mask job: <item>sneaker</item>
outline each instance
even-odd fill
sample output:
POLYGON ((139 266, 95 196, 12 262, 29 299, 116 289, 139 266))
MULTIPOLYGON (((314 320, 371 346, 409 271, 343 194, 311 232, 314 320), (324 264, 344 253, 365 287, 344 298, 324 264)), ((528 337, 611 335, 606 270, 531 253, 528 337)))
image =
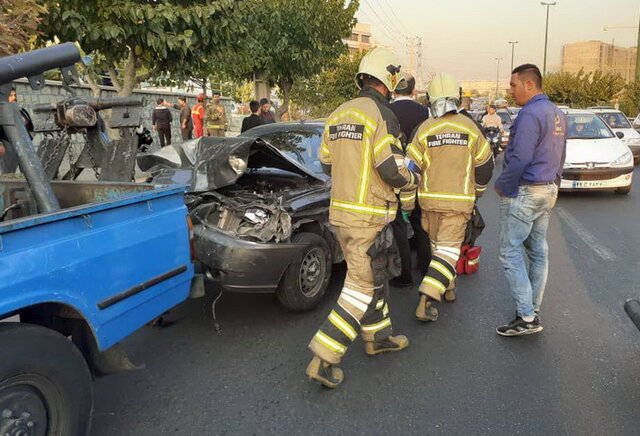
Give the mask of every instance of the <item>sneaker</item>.
POLYGON ((434 306, 432 301, 425 295, 420 295, 419 303, 416 309, 415 314, 416 318, 421 321, 426 322, 430 322, 438 320, 438 309, 434 306))
POLYGON ((399 335, 397 336, 388 336, 387 338, 380 341, 369 342, 365 342, 365 351, 367 355, 372 356, 383 353, 388 352, 396 352, 404 349, 408 346, 409 342, 407 337, 403 335, 399 335))
POLYGON ((314 356, 312 360, 309 364, 305 372, 306 375, 315 382, 319 383, 328 388, 335 388, 343 382, 344 376, 342 369, 335 367, 327 362, 324 361, 317 356, 314 356))
POLYGON ((515 336, 532 334, 537 333, 543 330, 543 328, 540 323, 538 316, 535 316, 534 320, 530 322, 524 321, 520 316, 516 316, 516 318, 508 324, 499 327, 495 330, 499 335, 506 336, 515 336))

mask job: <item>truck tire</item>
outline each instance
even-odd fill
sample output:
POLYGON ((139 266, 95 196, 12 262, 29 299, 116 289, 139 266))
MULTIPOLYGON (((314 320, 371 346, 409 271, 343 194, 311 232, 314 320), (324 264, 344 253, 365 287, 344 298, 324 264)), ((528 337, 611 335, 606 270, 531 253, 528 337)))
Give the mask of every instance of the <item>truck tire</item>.
POLYGON ((294 259, 285 272, 277 290, 277 296, 280 303, 288 309, 296 311, 303 311, 311 309, 318 305, 325 293, 330 279, 332 266, 331 253, 325 239, 318 235, 313 233, 300 232, 292 236, 291 242, 305 244, 306 247, 299 259, 294 259))
POLYGON ((83 357, 72 341, 57 332, 40 326, 23 323, 0 323, 0 347, 2 354, 0 361, 0 434, 39 436, 83 436, 88 434, 90 426, 93 406, 91 374, 83 357))

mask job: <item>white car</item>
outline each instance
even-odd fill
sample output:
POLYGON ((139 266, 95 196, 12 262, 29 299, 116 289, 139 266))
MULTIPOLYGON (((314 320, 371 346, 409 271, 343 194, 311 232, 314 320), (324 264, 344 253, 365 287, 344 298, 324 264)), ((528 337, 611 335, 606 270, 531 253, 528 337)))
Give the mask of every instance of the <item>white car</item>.
POLYGON ((576 110, 566 110, 568 121, 568 129, 567 150, 560 188, 563 191, 600 190, 611 190, 621 194, 628 194, 632 188, 633 164, 633 156, 629 148, 611 129, 601 118, 592 111, 576 110))
POLYGON ((612 130, 616 133, 620 132, 624 135, 622 139, 632 152, 634 157, 634 164, 640 164, 640 133, 634 129, 628 120, 625 114, 620 111, 613 108, 596 108, 589 109, 594 112, 607 123, 612 130))

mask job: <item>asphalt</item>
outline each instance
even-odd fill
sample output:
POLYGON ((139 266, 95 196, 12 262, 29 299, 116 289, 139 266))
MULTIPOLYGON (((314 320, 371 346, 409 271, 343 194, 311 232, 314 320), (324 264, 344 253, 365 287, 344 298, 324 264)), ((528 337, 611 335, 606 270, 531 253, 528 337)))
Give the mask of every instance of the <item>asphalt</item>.
POLYGON ((549 238, 551 266, 541 317, 545 330, 540 334, 517 338, 504 338, 495 334, 495 326, 513 317, 514 309, 497 256, 497 196, 491 191, 479 204, 488 226, 478 242, 483 248, 479 273, 459 279, 457 302, 442 305, 438 322, 422 325, 413 319, 417 288, 393 289, 390 304, 394 330, 410 337, 410 347, 401 353, 366 358, 361 341, 356 340, 344 360, 345 382, 338 390, 326 390, 308 381, 302 374, 311 356, 306 345, 337 299, 345 268, 338 265, 323 305, 308 313, 292 313, 280 307, 273 295, 222 294, 215 309, 221 332, 216 331, 211 309, 214 294, 184 303, 170 314, 178 322, 166 328, 144 328, 123 342, 134 362, 145 363, 146 369, 95 380, 93 435, 323 435, 327 434, 380 435, 632 435, 640 432, 640 334, 622 311, 625 299, 640 296, 639 273, 640 168, 635 170, 637 188, 626 197, 605 193, 561 194, 550 223, 549 238))

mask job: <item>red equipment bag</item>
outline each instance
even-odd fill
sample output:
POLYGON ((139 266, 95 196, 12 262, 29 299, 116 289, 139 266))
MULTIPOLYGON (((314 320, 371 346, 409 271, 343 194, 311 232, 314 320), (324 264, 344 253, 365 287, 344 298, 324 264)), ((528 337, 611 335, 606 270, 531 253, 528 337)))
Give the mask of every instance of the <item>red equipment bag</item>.
POLYGON ((482 249, 480 246, 465 245, 461 247, 461 254, 456 266, 456 275, 471 274, 475 272, 479 269, 480 263, 480 256, 482 249))

